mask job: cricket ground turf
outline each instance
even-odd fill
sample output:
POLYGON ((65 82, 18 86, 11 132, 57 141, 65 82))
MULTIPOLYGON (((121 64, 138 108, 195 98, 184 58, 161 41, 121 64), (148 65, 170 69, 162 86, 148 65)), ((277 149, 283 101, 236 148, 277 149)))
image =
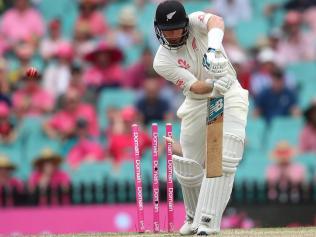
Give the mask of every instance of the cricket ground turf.
MULTIPOLYGON (((216 237, 236 237, 234 236, 241 237, 278 237, 316 237, 316 227, 301 227, 297 228, 256 228, 247 230, 241 229, 235 229, 223 230, 220 234, 214 235, 210 235, 216 237)), ((113 237, 111 236, 117 237, 121 237, 119 236, 126 237, 124 236, 131 237, 174 237, 181 236, 177 233, 159 233, 155 234, 151 233, 142 233, 144 234, 136 233, 91 233, 87 234, 78 234, 56 235, 42 235, 43 236, 69 237, 89 237, 87 236, 96 237, 108 237, 106 236, 113 237)), ((41 236, 36 234, 36 237, 41 236)))

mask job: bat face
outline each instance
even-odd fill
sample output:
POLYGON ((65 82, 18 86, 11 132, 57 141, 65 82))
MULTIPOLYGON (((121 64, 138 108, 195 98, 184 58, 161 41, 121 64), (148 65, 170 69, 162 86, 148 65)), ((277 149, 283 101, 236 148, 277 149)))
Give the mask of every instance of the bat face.
POLYGON ((207 119, 206 117, 207 130, 206 147, 207 151, 206 153, 207 155, 205 163, 206 173, 206 177, 209 178, 218 177, 222 176, 222 155, 223 133, 223 127, 224 105, 224 96, 208 98, 207 109, 207 119))

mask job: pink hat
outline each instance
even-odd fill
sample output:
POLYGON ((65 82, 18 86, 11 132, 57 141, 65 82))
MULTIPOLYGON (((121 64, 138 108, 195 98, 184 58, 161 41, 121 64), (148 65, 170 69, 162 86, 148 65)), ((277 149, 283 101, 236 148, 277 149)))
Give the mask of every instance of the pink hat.
POLYGON ((10 110, 7 104, 3 102, 0 102, 0 117, 7 117, 9 115, 10 111, 10 110))
POLYGON ((58 48, 56 54, 58 57, 71 60, 73 56, 73 49, 71 44, 69 43, 62 43, 58 48))
POLYGON ((92 63, 93 63, 96 61, 96 57, 98 53, 108 54, 112 63, 119 62, 123 60, 123 55, 122 51, 118 48, 114 46, 111 46, 104 42, 100 42, 95 48, 95 49, 90 52, 91 53, 86 54, 84 58, 88 61, 92 63))
POLYGON ((126 121, 134 121, 136 118, 137 112, 135 108, 131 106, 130 106, 123 108, 121 111, 121 115, 123 120, 126 121))

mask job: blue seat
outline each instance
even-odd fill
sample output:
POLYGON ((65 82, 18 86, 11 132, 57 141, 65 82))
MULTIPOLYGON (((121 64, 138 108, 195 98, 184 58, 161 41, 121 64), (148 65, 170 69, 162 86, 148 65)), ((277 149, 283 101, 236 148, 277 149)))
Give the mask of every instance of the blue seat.
POLYGON ((246 129, 246 148, 249 149, 262 149, 263 147, 263 143, 265 136, 266 129, 266 125, 265 121, 261 118, 253 118, 249 116, 248 119, 246 129))
POLYGON ((299 133, 303 126, 303 120, 302 118, 282 117, 278 117, 274 119, 273 118, 272 123, 269 132, 267 132, 267 146, 268 150, 272 150, 279 141, 284 140, 288 141, 290 144, 294 145, 298 144, 299 133))
POLYGON ((316 153, 305 153, 299 155, 295 158, 295 162, 302 164, 305 166, 307 172, 306 173, 307 179, 312 180, 316 175, 316 153))
POLYGON ((308 83, 307 81, 303 84, 301 89, 299 93, 299 104, 301 108, 306 109, 309 105, 311 101, 315 98, 316 98, 316 74, 314 78, 312 78, 308 83))
POLYGON ((250 48, 255 45, 255 44, 261 37, 265 37, 267 35, 268 31, 268 24, 265 18, 261 17, 255 17, 249 21, 240 22, 237 26, 236 25, 235 31, 238 41, 242 47, 246 48, 250 48))
POLYGON ((70 12, 76 8, 76 1, 55 0, 54 1, 48 0, 41 0, 38 5, 38 7, 39 9, 46 21, 49 21, 57 17, 63 17, 61 16, 66 15, 70 12))
POLYGON ((106 89, 101 92, 101 93, 97 104, 99 117, 99 122, 102 129, 104 129, 107 125, 107 120, 106 113, 107 109, 112 107, 117 108, 122 108, 129 105, 133 105, 135 101, 136 96, 134 91, 125 89, 106 89))
POLYGON ((308 85, 310 81, 315 81, 316 79, 316 65, 314 61, 307 61, 303 62, 300 62, 289 65, 286 67, 286 71, 294 75, 296 80, 299 85, 305 84, 306 83, 308 85))

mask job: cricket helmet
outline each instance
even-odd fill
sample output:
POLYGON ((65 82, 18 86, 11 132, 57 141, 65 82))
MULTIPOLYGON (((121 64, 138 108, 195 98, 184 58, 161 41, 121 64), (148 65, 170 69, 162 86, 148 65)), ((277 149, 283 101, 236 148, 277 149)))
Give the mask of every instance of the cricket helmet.
POLYGON ((189 31, 188 29, 189 23, 189 19, 187 15, 183 5, 179 2, 174 0, 169 0, 163 2, 159 4, 156 10, 154 25, 155 29, 156 35, 161 45, 169 49, 175 49, 179 48, 186 43, 186 41, 189 35, 189 31), (179 29, 184 29, 180 41, 176 43, 170 43, 164 36, 162 31, 176 30, 179 29))

